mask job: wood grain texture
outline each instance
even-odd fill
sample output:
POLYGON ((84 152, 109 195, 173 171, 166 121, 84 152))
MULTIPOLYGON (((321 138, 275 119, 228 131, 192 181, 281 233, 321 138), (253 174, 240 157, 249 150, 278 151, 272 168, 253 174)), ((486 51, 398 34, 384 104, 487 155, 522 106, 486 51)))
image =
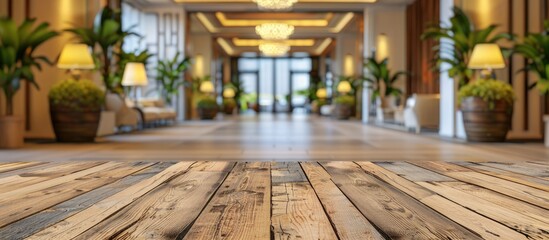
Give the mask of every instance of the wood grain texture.
POLYGON ((332 177, 332 179, 343 192, 357 207, 366 217, 382 231, 391 238, 437 239, 480 239, 478 236, 451 221, 407 195, 401 192, 388 184, 377 179, 367 174, 355 164, 350 162, 331 162, 323 164, 327 171, 332 177))
POLYGON ((408 179, 412 181, 453 181, 453 179, 445 176, 425 169, 405 162, 376 162, 376 164, 395 173, 408 179))
POLYGON ((465 182, 484 187, 515 198, 541 207, 549 210, 549 195, 545 191, 534 188, 513 182, 499 178, 472 171, 472 170, 454 164, 439 162, 436 163, 432 162, 424 162, 420 163, 412 163, 414 164, 450 177, 465 182), (450 170, 457 168, 465 170, 456 171, 450 170), (440 167, 432 167, 436 165, 440 167))
POLYGON ((485 239, 498 239, 502 240, 507 239, 527 239, 525 236, 499 223, 481 215, 438 195, 431 191, 413 182, 403 178, 394 173, 375 164, 370 162, 357 162, 361 167, 369 173, 388 183, 411 196, 436 211, 459 224, 471 230, 485 239))
POLYGON ((22 239, 27 237, 66 218, 71 216, 82 210, 87 208, 94 204, 123 190, 143 180, 151 177, 157 174, 173 164, 170 162, 162 162, 137 172, 116 182, 88 192, 66 201, 50 208, 18 221, 0 229, 0 236, 8 236, 12 239, 22 239))
POLYGON ((9 202, 4 202, 0 207, 0 227, 4 226, 8 224, 33 214, 94 189, 113 182, 128 175, 147 167, 154 163, 144 163, 136 162, 134 163, 125 163, 121 165, 116 165, 110 168, 81 177, 72 181, 63 183, 52 187, 43 189, 35 192, 31 192, 9 202))
POLYGON ((271 225, 272 233, 275 239, 336 239, 337 237, 326 214, 315 193, 298 163, 283 162, 285 163, 271 163, 272 193, 271 203, 272 203, 271 225))
POLYGON ((317 163, 301 163, 301 165, 322 204, 334 227, 339 238, 343 240, 360 239, 385 239, 376 229, 352 203, 331 180, 330 175, 317 163))
POLYGON ((143 238, 152 239, 174 239, 183 234, 197 217, 235 163, 224 162, 218 163, 202 162, 194 165, 184 174, 169 180, 115 214, 80 235, 75 239, 139 239, 143 238))
POLYGON ((271 195, 270 162, 255 162, 253 163, 238 163, 211 200, 186 235, 184 239, 203 239, 207 240, 224 238, 231 239, 270 239, 270 199, 271 195))
POLYGON ((180 162, 168 168, 156 175, 126 189, 101 201, 82 211, 29 237, 28 239, 67 239, 76 237, 120 210, 131 203, 136 199, 144 195, 161 184, 179 175, 184 174, 193 163, 191 162, 180 162))
POLYGON ((528 163, 521 162, 513 163, 488 162, 484 162, 486 163, 480 163, 480 164, 513 172, 531 176, 540 177, 549 177, 549 166, 544 166, 528 163))
POLYGON ((547 239, 549 231, 549 226, 547 222, 543 222, 533 217, 520 214, 520 209, 510 209, 496 205, 491 202, 481 198, 476 197, 467 193, 460 191, 448 186, 446 182, 420 182, 419 184, 453 201, 478 213, 495 220, 523 234, 531 239, 547 239))
POLYGON ((45 162, 14 162, 12 163, 5 163, 1 165, 0 166, 0 173, 2 173, 20 169, 34 166, 39 165, 45 164, 45 162))

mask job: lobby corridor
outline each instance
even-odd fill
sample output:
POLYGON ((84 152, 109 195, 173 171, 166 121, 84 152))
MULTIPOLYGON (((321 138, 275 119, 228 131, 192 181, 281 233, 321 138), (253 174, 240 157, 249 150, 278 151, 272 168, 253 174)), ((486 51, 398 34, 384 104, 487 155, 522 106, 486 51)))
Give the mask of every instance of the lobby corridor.
POLYGON ((362 124, 355 121, 340 121, 302 115, 239 116, 222 122, 188 122, 175 126, 109 137, 96 144, 33 143, 20 150, 0 151, 0 239, 287 239, 549 239, 549 150, 540 144, 476 144, 446 141, 433 136, 416 135, 362 124))

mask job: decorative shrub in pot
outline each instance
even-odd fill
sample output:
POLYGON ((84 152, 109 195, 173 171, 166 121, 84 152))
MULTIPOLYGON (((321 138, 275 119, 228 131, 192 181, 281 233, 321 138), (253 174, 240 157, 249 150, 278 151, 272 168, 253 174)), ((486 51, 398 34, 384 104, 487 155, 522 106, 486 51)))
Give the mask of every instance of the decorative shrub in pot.
POLYGON ((489 80, 484 79, 471 82, 460 89, 458 95, 460 104, 460 108, 463 114, 464 125, 468 141, 481 142, 500 142, 505 141, 508 132, 510 128, 511 122, 514 98, 515 98, 512 87, 508 84, 501 81, 491 79, 489 80))
POLYGON ((228 115, 232 115, 237 105, 236 101, 232 98, 224 98, 223 101, 223 112, 228 115))
POLYGON ((100 120, 101 108, 104 102, 105 95, 103 91, 92 82, 85 80, 66 80, 57 84, 50 90, 49 95, 50 109, 51 119, 57 141, 62 142, 93 142, 95 139, 100 120))
POLYGON ((197 103, 197 111, 200 118, 200 119, 205 120, 210 120, 215 118, 217 114, 219 108, 216 101, 214 97, 208 96, 204 96, 199 99, 197 103))
POLYGON ((343 95, 334 99, 335 107, 333 112, 333 116, 337 119, 345 120, 350 118, 352 114, 352 109, 355 105, 355 99, 353 96, 347 95, 343 95))

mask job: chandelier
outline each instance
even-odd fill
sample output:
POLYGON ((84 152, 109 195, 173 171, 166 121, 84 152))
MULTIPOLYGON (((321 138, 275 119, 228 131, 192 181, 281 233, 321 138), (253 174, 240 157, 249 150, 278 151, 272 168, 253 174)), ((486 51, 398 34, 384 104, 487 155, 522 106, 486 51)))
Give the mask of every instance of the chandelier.
POLYGON ((291 8, 298 0, 252 0, 257 4, 260 9, 269 10, 286 10, 291 8))
POLYGON ((264 42, 259 45, 259 49, 265 56, 269 56, 274 57, 285 55, 290 49, 289 45, 283 42, 279 41, 268 41, 264 42))
POLYGON ((288 39, 290 35, 294 34, 294 26, 288 24, 282 23, 267 23, 259 25, 255 28, 256 33, 266 40, 281 40, 288 39))

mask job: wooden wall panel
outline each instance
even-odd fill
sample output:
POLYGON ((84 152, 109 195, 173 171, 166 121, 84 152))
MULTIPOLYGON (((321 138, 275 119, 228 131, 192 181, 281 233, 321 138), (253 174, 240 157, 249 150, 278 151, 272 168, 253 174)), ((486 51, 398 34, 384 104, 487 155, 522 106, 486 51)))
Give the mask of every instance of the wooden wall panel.
POLYGON ((432 49, 437 43, 432 40, 423 41, 419 38, 428 25, 439 22, 440 16, 440 2, 429 0, 418 0, 408 6, 406 14, 407 22, 406 29, 407 45, 406 50, 407 71, 411 73, 407 80, 406 89, 406 93, 409 95, 416 93, 426 94, 435 93, 439 93, 440 87, 438 79, 438 73, 432 70, 433 65, 432 60, 434 56, 432 49))

